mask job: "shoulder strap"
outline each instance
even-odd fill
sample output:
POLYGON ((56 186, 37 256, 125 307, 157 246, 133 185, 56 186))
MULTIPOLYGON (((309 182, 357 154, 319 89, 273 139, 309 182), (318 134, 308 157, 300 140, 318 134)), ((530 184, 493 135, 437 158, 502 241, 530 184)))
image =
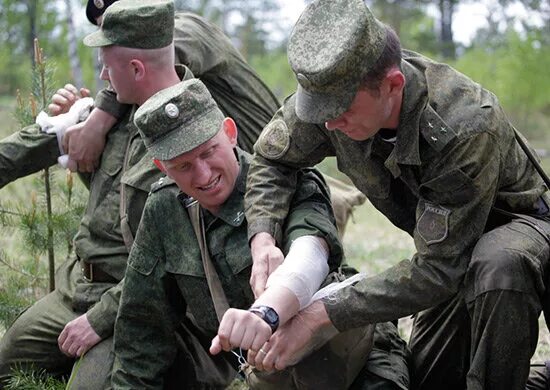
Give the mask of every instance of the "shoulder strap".
POLYGON ((550 189, 550 180, 545 172, 531 151, 527 146, 525 142, 517 130, 513 126, 514 134, 515 132, 515 137, 518 143, 523 150, 524 151, 543 180, 548 188, 550 189))
POLYGON ((229 305, 221 284, 221 282, 209 255, 208 249, 206 243, 204 224, 200 207, 197 201, 193 201, 187 208, 192 226, 198 241, 202 260, 208 285, 218 319, 220 323, 224 313, 229 309, 229 305))

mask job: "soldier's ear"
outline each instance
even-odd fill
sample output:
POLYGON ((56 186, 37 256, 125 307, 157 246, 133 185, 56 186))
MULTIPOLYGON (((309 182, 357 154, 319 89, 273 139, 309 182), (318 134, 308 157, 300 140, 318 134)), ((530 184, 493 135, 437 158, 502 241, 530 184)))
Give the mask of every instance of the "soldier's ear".
POLYGON ((165 169, 161 161, 157 159, 153 159, 153 162, 157 167, 160 170, 164 173, 166 173, 165 169))
POLYGON ((402 72, 396 67, 387 72, 386 78, 388 82, 388 86, 390 93, 401 94, 404 88, 405 84, 405 78, 402 72))
POLYGON ((143 62, 137 59, 133 59, 129 62, 132 67, 135 81, 140 81, 144 79, 146 74, 146 70, 145 66, 143 62))
POLYGON ((225 133, 233 146, 237 145, 237 138, 238 132, 236 124, 232 118, 228 117, 226 117, 223 122, 222 125, 225 133))

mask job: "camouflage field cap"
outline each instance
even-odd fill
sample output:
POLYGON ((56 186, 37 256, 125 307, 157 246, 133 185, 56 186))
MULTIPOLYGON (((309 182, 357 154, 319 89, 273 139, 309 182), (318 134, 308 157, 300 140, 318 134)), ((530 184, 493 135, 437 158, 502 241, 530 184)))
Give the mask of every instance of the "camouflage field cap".
POLYGON ((386 43, 386 30, 384 25, 375 18, 363 0, 316 0, 308 5, 297 22, 289 38, 288 51, 289 62, 298 82, 296 97, 296 113, 301 120, 311 123, 322 123, 327 120, 336 118, 348 109, 364 77, 381 55, 386 43))
POLYGON ((110 5, 117 0, 88 0, 86 8, 86 15, 91 24, 97 25, 96 19, 101 16, 102 16, 105 11, 110 5))
POLYGON ((221 128, 224 116, 204 84, 199 79, 191 79, 177 84, 155 94, 139 107, 134 116, 134 122, 137 127, 148 150, 152 157, 161 160, 170 160, 203 144, 215 136, 221 128))
POLYGON ((84 38, 84 44, 91 47, 96 47, 114 45, 142 49, 153 49, 165 47, 172 43, 174 30, 174 5, 173 0, 120 0, 111 5, 104 13, 102 25, 98 31, 90 34, 84 38))

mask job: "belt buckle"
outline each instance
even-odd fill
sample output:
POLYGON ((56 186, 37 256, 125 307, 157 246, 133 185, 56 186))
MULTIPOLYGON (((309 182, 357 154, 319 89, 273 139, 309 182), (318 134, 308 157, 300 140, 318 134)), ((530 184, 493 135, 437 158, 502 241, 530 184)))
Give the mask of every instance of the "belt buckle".
POLYGON ((90 263, 83 262, 85 263, 82 263, 87 265, 85 266, 81 266, 82 276, 83 274, 83 280, 88 283, 92 283, 93 281, 93 265, 90 263), (89 278, 86 271, 86 270, 86 266, 89 271, 89 278))

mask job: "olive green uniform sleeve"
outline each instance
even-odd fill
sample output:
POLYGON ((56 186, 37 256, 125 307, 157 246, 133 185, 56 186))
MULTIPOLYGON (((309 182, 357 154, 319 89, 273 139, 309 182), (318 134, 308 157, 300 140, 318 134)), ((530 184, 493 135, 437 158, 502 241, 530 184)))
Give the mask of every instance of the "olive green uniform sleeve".
POLYGON ((113 335, 115 322, 120 300, 121 293, 122 291, 123 281, 122 281, 102 294, 100 300, 89 309, 86 314, 87 318, 95 332, 103 339, 105 339, 113 335))
POLYGON ((288 253, 291 243, 299 237, 309 235, 323 238, 328 245, 330 254, 329 259, 329 263, 331 270, 335 269, 343 262, 343 249, 340 241, 332 208, 328 188, 321 175, 316 169, 304 169, 299 172, 297 176, 297 189, 295 194, 292 199, 289 213, 283 225, 283 253, 288 253))
POLYGON ((119 102, 116 98, 116 93, 110 88, 106 88, 98 92, 94 101, 94 106, 108 113, 114 117, 119 120, 123 118, 126 113, 131 109, 131 105, 124 104, 119 102))
POLYGON ((60 154, 57 138, 55 134, 47 134, 42 132, 38 125, 31 125, 7 137, 0 141, 0 188, 17 179, 51 166, 55 164, 60 154))
POLYGON ((115 326, 115 364, 113 369, 112 384, 116 389, 163 389, 163 375, 174 360, 176 352, 175 333, 175 319, 174 308, 169 304, 167 288, 169 281, 164 268, 165 255, 162 246, 162 240, 159 234, 160 230, 155 217, 155 207, 151 207, 151 196, 146 205, 143 216, 128 262, 128 266, 122 291, 121 302, 115 326))
POLYGON ((416 208, 416 225, 413 235, 417 252, 411 260, 405 260, 377 275, 364 279, 355 285, 337 292, 324 302, 332 323, 341 331, 365 324, 383 322, 415 313, 444 301, 457 292, 467 269, 472 249, 483 232, 492 206, 497 194, 499 175, 499 166, 502 161, 497 140, 488 132, 471 134, 453 145, 451 149, 442 154, 439 160, 433 162, 420 187, 421 198, 416 208))
POLYGON ((282 226, 287 215, 289 206, 296 189, 297 173, 301 167, 313 166, 334 153, 327 138, 317 125, 307 124, 299 121, 296 117, 294 109, 294 99, 292 95, 265 128, 255 146, 255 154, 251 164, 247 180, 247 190, 245 198, 245 210, 248 223, 248 235, 250 240, 258 232, 268 232, 280 243, 282 236, 282 226))

